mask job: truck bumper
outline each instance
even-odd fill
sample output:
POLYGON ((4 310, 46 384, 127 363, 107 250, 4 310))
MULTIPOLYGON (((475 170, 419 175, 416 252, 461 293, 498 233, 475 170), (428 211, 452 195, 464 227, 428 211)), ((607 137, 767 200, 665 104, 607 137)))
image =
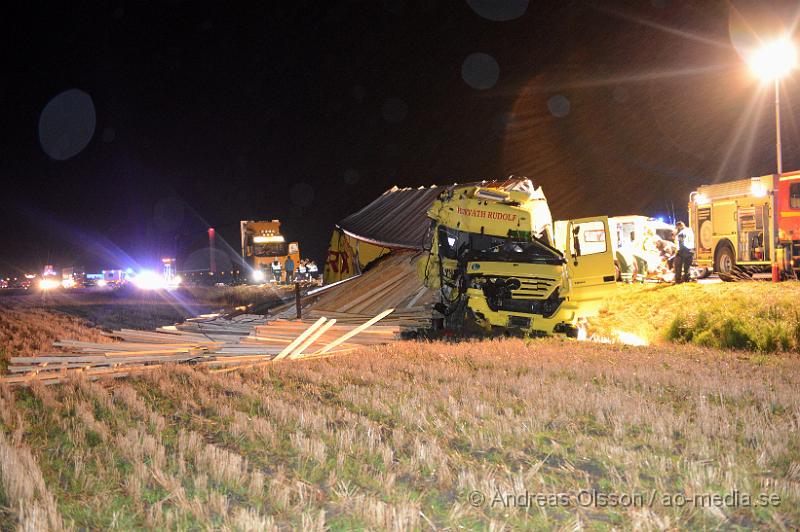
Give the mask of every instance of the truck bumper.
POLYGON ((519 330, 536 335, 553 335, 566 334, 568 330, 573 329, 577 323, 577 314, 573 311, 565 301, 552 316, 547 317, 537 314, 518 313, 500 310, 496 311, 491 309, 481 291, 467 290, 468 307, 478 319, 492 326, 519 330))

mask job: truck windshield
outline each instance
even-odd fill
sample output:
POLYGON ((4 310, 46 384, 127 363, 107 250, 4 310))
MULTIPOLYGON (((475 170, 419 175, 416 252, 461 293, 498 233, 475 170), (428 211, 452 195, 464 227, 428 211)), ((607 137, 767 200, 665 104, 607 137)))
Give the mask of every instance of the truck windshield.
POLYGON ((528 262, 561 263, 564 259, 559 253, 548 246, 535 240, 531 241, 517 241, 495 237, 489 237, 485 235, 480 235, 488 240, 487 245, 479 248, 474 248, 466 253, 467 260, 474 261, 528 262))
POLYGON ((254 255, 258 257, 267 257, 284 256, 288 254, 288 244, 285 242, 278 242, 280 243, 254 244, 254 255))
POLYGON ((540 240, 534 237, 528 239, 512 238, 456 231, 448 228, 440 227, 439 232, 439 253, 444 257, 455 259, 462 257, 472 261, 478 260, 487 261, 518 262, 539 262, 559 264, 563 262, 563 257, 560 252, 550 246, 549 242, 540 240))

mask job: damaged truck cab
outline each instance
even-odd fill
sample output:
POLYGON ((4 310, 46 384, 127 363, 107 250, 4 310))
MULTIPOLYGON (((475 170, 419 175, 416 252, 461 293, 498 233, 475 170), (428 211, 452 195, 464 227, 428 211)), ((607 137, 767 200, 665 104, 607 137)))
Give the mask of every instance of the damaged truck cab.
POLYGON ((439 302, 435 309, 443 315, 446 328, 458 330, 473 324, 483 328, 513 329, 531 335, 578 335, 580 322, 598 311, 602 301, 615 288, 615 273, 607 217, 598 217, 567 221, 564 235, 554 235, 552 217, 544 193, 528 179, 512 178, 506 181, 447 187, 438 197, 428 212, 431 223, 427 245, 428 259, 420 262, 420 274, 426 285, 439 291, 439 302))

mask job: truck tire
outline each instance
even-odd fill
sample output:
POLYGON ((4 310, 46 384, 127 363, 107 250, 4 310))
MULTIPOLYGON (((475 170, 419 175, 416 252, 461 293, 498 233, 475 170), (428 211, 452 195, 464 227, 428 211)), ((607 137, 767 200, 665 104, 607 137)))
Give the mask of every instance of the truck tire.
POLYGON ((735 267, 735 256, 733 250, 730 245, 724 244, 718 248, 715 256, 714 269, 717 273, 724 275, 731 275, 735 267))
POLYGON ((449 313, 445 316, 444 321, 445 329, 452 331, 463 331, 465 324, 467 313, 467 304, 466 297, 463 296, 449 308, 449 313))

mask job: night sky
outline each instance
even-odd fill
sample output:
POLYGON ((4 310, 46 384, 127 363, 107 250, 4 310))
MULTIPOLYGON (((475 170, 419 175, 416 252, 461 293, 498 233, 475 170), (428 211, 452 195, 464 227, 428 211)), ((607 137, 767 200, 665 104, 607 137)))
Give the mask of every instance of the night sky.
MULTIPOLYGON (((177 254, 182 268, 207 268, 205 231, 210 225, 238 253, 240 219, 281 219, 287 237, 300 242, 302 253, 322 261, 335 222, 357 210, 391 186, 416 186, 525 175, 543 186, 556 219, 601 214, 685 215, 688 192, 701 183, 772 173, 775 169, 773 95, 752 77, 740 56, 756 34, 766 36, 793 27, 798 3, 649 0, 621 2, 449 0, 276 1, 256 3, 139 2, 86 4, 44 3, 25 12, 6 12, 0 143, 0 274, 15 275, 52 262, 59 267, 82 265, 89 268, 156 264, 161 256, 177 254)), ((787 79, 782 88, 784 170, 800 169, 797 80, 787 79)))

